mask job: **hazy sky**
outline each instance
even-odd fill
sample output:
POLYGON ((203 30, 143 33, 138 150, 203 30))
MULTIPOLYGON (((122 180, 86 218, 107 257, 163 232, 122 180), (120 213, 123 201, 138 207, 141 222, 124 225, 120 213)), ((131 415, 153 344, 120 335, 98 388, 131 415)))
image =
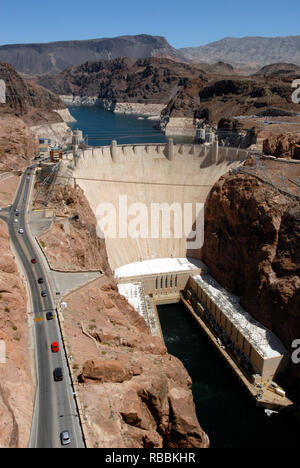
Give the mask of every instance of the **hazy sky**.
POLYGON ((165 36, 171 45, 177 48, 200 45, 226 37, 261 36, 275 36, 300 35, 300 0, 254 0, 248 1, 238 0, 152 0, 148 2, 140 0, 64 0, 0 0, 0 44, 40 42, 47 42, 61 40, 98 38, 122 35, 147 34, 165 36))

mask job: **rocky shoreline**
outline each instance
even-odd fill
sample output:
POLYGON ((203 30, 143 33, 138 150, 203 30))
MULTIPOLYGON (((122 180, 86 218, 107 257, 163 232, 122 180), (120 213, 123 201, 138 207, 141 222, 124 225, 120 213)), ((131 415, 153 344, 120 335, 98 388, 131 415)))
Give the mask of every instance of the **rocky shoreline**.
POLYGON ((106 110, 114 112, 119 114, 138 115, 147 117, 147 116, 160 118, 160 115, 165 106, 164 104, 143 103, 133 102, 121 102, 110 99, 99 98, 96 96, 86 96, 64 95, 60 95, 60 97, 64 103, 68 106, 98 106, 106 110))

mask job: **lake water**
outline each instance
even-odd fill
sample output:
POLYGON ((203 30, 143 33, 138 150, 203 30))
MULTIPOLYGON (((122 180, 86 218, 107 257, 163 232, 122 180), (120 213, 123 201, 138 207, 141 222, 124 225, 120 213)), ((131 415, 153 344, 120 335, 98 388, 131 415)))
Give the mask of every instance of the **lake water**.
MULTIPOLYGON (((82 106, 78 107, 68 107, 76 122, 69 124, 73 130, 78 128, 83 131, 84 136, 88 135, 88 144, 92 146, 106 146, 111 144, 111 140, 117 140, 117 144, 152 143, 163 143, 167 142, 167 138, 159 131, 153 128, 155 122, 146 118, 140 118, 136 115, 130 115, 116 114, 96 106, 82 106)), ((193 138, 181 137, 173 137, 175 143, 191 143, 193 138)))
POLYGON ((169 353, 177 357, 183 362, 193 381, 192 387, 197 414, 200 424, 210 438, 212 448, 274 448, 299 447, 299 429, 289 416, 273 414, 271 417, 267 417, 262 408, 257 408, 253 402, 206 338, 197 327, 195 323, 181 304, 159 306, 158 310, 165 341, 169 353))

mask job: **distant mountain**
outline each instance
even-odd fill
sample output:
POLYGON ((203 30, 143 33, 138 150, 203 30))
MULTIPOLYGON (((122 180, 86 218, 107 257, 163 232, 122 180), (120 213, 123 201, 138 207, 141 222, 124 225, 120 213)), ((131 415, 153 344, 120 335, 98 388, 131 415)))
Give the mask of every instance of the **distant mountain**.
POLYGON ((136 59, 141 59, 153 57, 169 59, 178 62, 188 63, 196 62, 201 64, 203 71, 210 73, 231 74, 235 72, 248 74, 256 72, 262 67, 270 64, 291 63, 300 66, 300 36, 295 36, 271 38, 260 37, 228 38, 199 47, 176 49, 170 45, 164 37, 141 34, 133 36, 121 36, 113 38, 108 38, 54 42, 50 43, 6 45, 0 47, 0 61, 11 64, 17 71, 26 75, 42 75, 57 74, 66 69, 83 64, 88 61, 95 62, 101 60, 109 60, 124 57, 136 59), (215 64, 213 68, 210 68, 211 64, 215 64))
POLYGON ((291 62, 300 66, 300 36, 289 36, 287 37, 277 37, 273 38, 259 37, 227 38, 198 47, 194 47, 179 49, 178 52, 182 53, 186 58, 198 62, 202 62, 213 63, 219 61, 227 62, 235 66, 246 64, 251 65, 258 68, 269 64, 285 62, 291 62))
POLYGON ((123 36, 112 38, 107 38, 77 41, 69 41, 34 44, 26 44, 8 45, 0 46, 0 60, 10 64, 19 72, 30 75, 55 74, 67 68, 81 64, 87 61, 97 61, 103 59, 114 59, 120 57, 144 58, 149 57, 161 57, 183 62, 188 61, 184 56, 170 45, 165 38, 157 36, 143 35, 138 35, 134 36, 123 36))

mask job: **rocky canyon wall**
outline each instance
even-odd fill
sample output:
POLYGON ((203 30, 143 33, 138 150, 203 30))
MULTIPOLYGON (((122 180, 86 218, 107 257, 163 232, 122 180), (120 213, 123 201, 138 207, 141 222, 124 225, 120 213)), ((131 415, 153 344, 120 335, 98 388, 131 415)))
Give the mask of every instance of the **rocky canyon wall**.
MULTIPOLYGON (((293 353, 292 342, 300 337, 300 233, 299 188, 300 164, 265 160, 253 160, 242 170, 225 175, 215 184, 208 197, 205 209, 205 240, 203 250, 203 259, 215 279, 225 287, 241 297, 241 303, 254 318, 270 329, 282 340, 289 352, 293 353)), ((290 381, 296 383, 300 376, 300 367, 290 362, 289 371, 290 381)))

